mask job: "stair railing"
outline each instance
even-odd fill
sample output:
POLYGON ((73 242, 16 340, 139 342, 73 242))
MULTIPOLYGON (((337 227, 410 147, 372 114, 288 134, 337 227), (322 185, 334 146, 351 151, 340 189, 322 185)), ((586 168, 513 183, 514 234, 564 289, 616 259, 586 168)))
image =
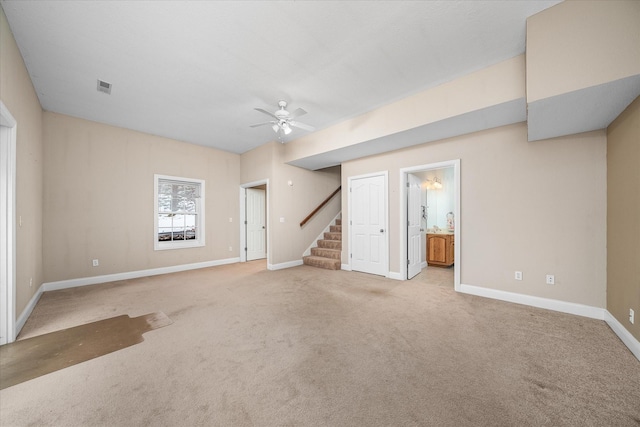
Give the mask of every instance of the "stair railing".
POLYGON ((341 186, 339 186, 335 191, 322 202, 304 219, 300 222, 300 227, 302 227, 318 212, 341 190, 341 186))

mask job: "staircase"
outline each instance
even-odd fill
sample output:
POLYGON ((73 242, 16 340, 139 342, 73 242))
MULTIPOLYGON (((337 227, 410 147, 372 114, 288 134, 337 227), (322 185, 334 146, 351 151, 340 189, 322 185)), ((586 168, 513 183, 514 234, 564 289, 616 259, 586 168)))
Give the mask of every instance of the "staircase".
POLYGON ((306 265, 333 270, 341 270, 342 231, 340 219, 336 219, 336 224, 330 226, 330 231, 324 233, 324 239, 317 240, 318 247, 312 248, 311 251, 311 255, 303 257, 303 263, 306 265))

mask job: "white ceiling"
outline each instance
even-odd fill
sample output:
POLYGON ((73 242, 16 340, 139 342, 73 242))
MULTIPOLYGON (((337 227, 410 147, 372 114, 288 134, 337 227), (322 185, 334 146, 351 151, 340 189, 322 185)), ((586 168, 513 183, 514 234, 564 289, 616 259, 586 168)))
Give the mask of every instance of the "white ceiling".
MULTIPOLYGON (((241 154, 276 138, 270 127, 249 128, 270 118, 254 110, 255 106, 275 112, 279 98, 290 102, 289 109, 303 108, 309 112, 299 120, 321 129, 434 86, 525 52, 526 18, 559 2, 556 1, 143 1, 0 1, 2 5, 44 109, 241 154), (113 84, 111 96, 97 91, 97 78, 113 84)), ((285 140, 292 140, 308 132, 297 129, 285 140)))

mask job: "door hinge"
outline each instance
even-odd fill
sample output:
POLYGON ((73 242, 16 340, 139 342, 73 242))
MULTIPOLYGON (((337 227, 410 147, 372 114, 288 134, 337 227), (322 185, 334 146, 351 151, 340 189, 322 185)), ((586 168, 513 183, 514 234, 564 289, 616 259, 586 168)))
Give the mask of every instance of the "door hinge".
POLYGON ((407 266, 411 265, 410 264, 410 260, 408 258, 407 260, 407 266))
POLYGON ((352 254, 350 254, 350 258, 352 258, 352 254))
POLYGON ((410 183, 408 181, 406 184, 407 189, 408 188, 410 187, 410 183))
POLYGON ((352 192, 352 188, 349 188, 349 192, 352 192))
POLYGON ((248 249, 249 248, 245 247, 244 250, 247 251, 248 249))
POLYGON ((410 222, 409 219, 407 222, 407 226, 410 226, 410 222))
POLYGON ((246 225, 249 223, 245 220, 244 223, 246 225))

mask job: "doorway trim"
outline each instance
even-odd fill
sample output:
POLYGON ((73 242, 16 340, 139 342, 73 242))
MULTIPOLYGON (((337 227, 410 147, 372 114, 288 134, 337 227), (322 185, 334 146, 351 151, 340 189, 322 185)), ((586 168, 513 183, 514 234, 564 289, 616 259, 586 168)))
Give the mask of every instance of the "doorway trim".
POLYGON ((461 171, 460 164, 460 159, 459 159, 402 168, 400 170, 400 224, 400 232, 401 240, 400 244, 401 276, 401 280, 407 280, 407 242, 408 238, 407 233, 407 190, 408 174, 412 173, 445 168, 454 167, 454 197, 455 205, 454 209, 455 221, 454 248, 454 287, 455 291, 460 292, 461 288, 460 275, 462 259, 461 258, 461 248, 460 244, 462 231, 460 192, 461 187, 460 182, 461 171))
POLYGON ((16 290, 16 207, 16 148, 17 122, 0 99, 0 127, 1 137, 9 143, 1 146, 0 174, 2 174, 3 193, 6 191, 6 197, 0 202, 2 211, 0 228, 1 234, 5 236, 2 241, 3 249, 3 256, 0 262, 0 279, 3 283, 0 287, 0 292, 5 292, 4 302, 6 306, 1 308, 6 315, 5 329, 1 333, 0 345, 15 342, 16 332, 16 302, 15 298, 16 290))
POLYGON ((358 179, 369 178, 377 176, 384 176, 384 188, 383 192, 384 198, 385 224, 385 230, 386 230, 384 239, 386 247, 386 256, 384 260, 384 265, 385 277, 389 278, 391 277, 389 269, 390 243, 389 237, 390 233, 389 226, 389 207, 388 176, 389 174, 387 170, 348 177, 347 181, 348 185, 348 201, 347 205, 349 225, 348 252, 348 270, 353 272, 352 265, 352 228, 351 224, 352 212, 352 194, 351 190, 353 181, 358 179))
POLYGON ((265 219, 266 227, 266 257, 267 265, 270 265, 271 254, 270 225, 270 193, 269 178, 264 179, 242 184, 240 186, 239 192, 240 214, 240 237, 239 244, 240 262, 247 262, 247 254, 244 248, 246 247, 246 206, 245 201, 246 193, 246 189, 262 185, 266 185, 266 191, 265 195, 266 203, 266 215, 265 219))

